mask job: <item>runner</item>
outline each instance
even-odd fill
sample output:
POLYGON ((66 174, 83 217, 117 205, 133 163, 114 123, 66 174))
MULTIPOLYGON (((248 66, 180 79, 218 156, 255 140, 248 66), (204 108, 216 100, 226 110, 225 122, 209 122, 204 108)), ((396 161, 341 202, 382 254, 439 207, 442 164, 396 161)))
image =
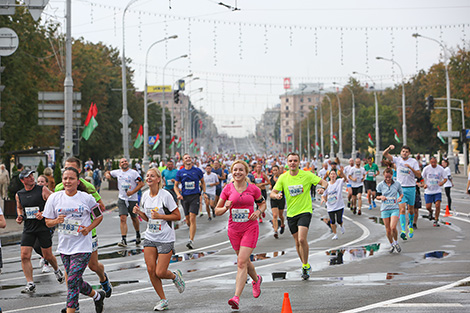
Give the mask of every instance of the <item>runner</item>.
POLYGON ((378 184, 377 189, 377 199, 382 200, 381 209, 381 216, 383 220, 386 231, 386 235, 390 243, 391 247, 389 251, 390 253, 397 252, 401 252, 401 248, 397 241, 398 239, 397 225, 399 218, 399 207, 398 203, 403 199, 403 191, 400 183, 393 180, 393 170, 387 167, 384 171, 384 181, 378 184))
POLYGON ((383 156, 396 165, 397 180, 401 185, 403 189, 403 196, 402 200, 399 204, 400 212, 400 220, 401 232, 400 236, 403 240, 407 240, 406 231, 406 205, 408 205, 409 219, 409 237, 412 238, 414 234, 414 230, 412 226, 414 220, 414 216, 419 213, 414 209, 416 186, 415 188, 416 181, 416 177, 421 177, 421 173, 418 162, 414 158, 410 158, 411 150, 409 146, 403 146, 400 153, 400 157, 393 157, 388 153, 396 147, 394 145, 390 145, 387 149, 384 150, 383 156))
POLYGON ((353 214, 361 215, 362 201, 363 183, 366 173, 363 167, 361 167, 361 162, 360 158, 356 158, 355 162, 355 166, 350 169, 348 175, 348 181, 350 182, 352 191, 352 202, 353 214))
POLYGON ((448 179, 447 180, 443 186, 444 188, 447 199, 447 204, 450 212, 452 209, 451 188, 454 187, 453 181, 450 169, 448 160, 444 159, 443 159, 441 163, 441 164, 444 169, 444 177, 448 179))
POLYGON ((328 169, 329 163, 324 163, 323 162, 322 167, 318 172, 318 176, 323 179, 326 180, 327 176, 328 169))
POLYGON ((222 183, 226 178, 226 174, 221 166, 219 161, 216 158, 214 162, 213 161, 213 165, 212 172, 215 173, 218 177, 219 183, 220 184, 216 185, 216 195, 215 204, 217 204, 221 193, 222 191, 222 183))
POLYGON ((36 185, 35 179, 33 175, 35 171, 31 170, 24 170, 19 174, 19 178, 25 187, 16 193, 17 218, 16 221, 19 225, 24 221, 24 226, 21 241, 21 264, 27 283, 25 287, 21 290, 21 293, 34 293, 36 288, 33 277, 33 268, 31 262, 31 256, 34 244, 38 239, 40 246, 42 255, 53 268, 57 281, 61 284, 65 282, 64 276, 58 265, 57 260, 52 252, 52 241, 50 229, 46 226, 46 222, 43 217, 44 208, 47 200, 52 193, 47 187, 36 185))
MULTIPOLYGON (((253 174, 255 182, 255 185, 261 190, 261 194, 265 200, 267 196, 266 186, 270 184, 269 182, 269 178, 267 176, 263 171, 262 173, 262 166, 261 162, 257 162, 255 165, 255 169, 252 174, 253 174)), ((264 222, 262 218, 265 218, 265 213, 263 212, 259 220, 260 223, 264 222)))
POLYGON ((352 190, 351 185, 348 178, 349 174, 349 170, 354 167, 354 161, 351 157, 348 162, 350 163, 344 168, 344 174, 346 179, 347 185, 346 185, 348 193, 348 209, 349 207, 352 211, 353 209, 351 206, 352 190))
MULTIPOLYGON (((5 228, 6 226, 6 221, 3 214, 2 208, 0 206, 0 228, 5 228)), ((1 241, 0 239, 0 274, 2 273, 3 263, 2 258, 1 241)), ((0 313, 1 313, 1 307, 0 309, 0 313)))
MULTIPOLYGON (((110 282, 107 274, 105 271, 104 265, 98 260, 98 239, 96 229, 95 227, 92 231, 92 253, 89 260, 88 264, 88 268, 92 271, 96 273, 99 279, 101 287, 105 292, 108 299, 111 296, 112 292, 112 286, 110 282)), ((93 196, 95 200, 99 205, 102 212, 106 211, 105 210, 105 206, 103 202, 101 197, 93 185, 81 177, 79 180, 78 190, 85 192, 93 196)), ((66 160, 65 164, 64 164, 66 168, 72 167, 76 169, 81 174, 81 160, 75 157, 71 157, 66 160)), ((58 192, 64 189, 63 183, 61 183, 56 186, 55 192, 58 192)), ((62 309, 62 313, 66 313, 66 309, 62 309)), ((93 213, 90 217, 93 223, 93 213)))
POLYGON ((145 191, 142 197, 141 210, 137 204, 132 211, 138 215, 147 222, 147 228, 144 237, 144 257, 147 268, 148 275, 155 290, 160 299, 154 308, 154 311, 162 311, 168 309, 168 301, 163 290, 162 279, 171 279, 181 294, 185 289, 185 283, 182 279, 182 274, 180 270, 173 272, 167 270, 174 250, 175 233, 173 221, 179 221, 181 218, 179 209, 171 194, 162 188, 164 183, 160 172, 157 168, 152 168, 147 171, 146 180, 149 190, 145 191))
MULTIPOLYGON (((274 238, 278 239, 278 229, 280 226, 280 234, 283 234, 285 230, 284 214, 285 204, 285 196, 281 193, 283 198, 279 199, 270 198, 272 214, 273 214, 273 220, 274 238)), ((282 174, 278 165, 272 165, 272 175, 270 179, 271 189, 273 189, 280 175, 282 174)))
POLYGON ((376 208, 375 197, 376 199, 376 176, 380 173, 377 164, 376 164, 372 162, 372 158, 370 155, 367 159, 367 164, 363 167, 366 172, 366 177, 364 181, 364 188, 367 193, 367 198, 369 206, 369 210, 372 210, 372 208, 376 208))
POLYGON ((205 169, 206 173, 204 175, 204 181, 206 185, 206 191, 204 194, 204 198, 209 222, 212 220, 211 215, 211 211, 215 219, 215 214, 214 210, 216 205, 216 186, 220 184, 219 179, 217 174, 212 172, 212 168, 210 164, 207 164, 205 169))
POLYGON ((337 233, 336 220, 340 226, 341 233, 344 234, 345 231, 343 225, 344 202, 342 194, 342 191, 344 183, 344 178, 337 178, 338 176, 337 171, 331 170, 329 173, 329 179, 328 186, 324 192, 322 196, 322 203, 326 202, 327 207, 327 211, 329 215, 331 229, 334 234, 332 238, 334 240, 338 239, 337 233))
MULTIPOLYGON (((49 265, 48 261, 43 258, 42 252, 39 239, 37 237, 36 239, 33 248, 36 253, 41 256, 40 257, 39 266, 42 267, 41 273, 48 273, 52 271, 52 267, 49 265)), ((42 186, 46 186, 48 189, 48 185, 49 181, 48 178, 44 175, 39 175, 37 179, 37 185, 42 186)), ((54 229, 49 229, 51 234, 51 237, 53 237, 54 229)))
POLYGON ((307 240, 308 230, 312 215, 312 202, 310 192, 311 185, 316 185, 320 183, 323 189, 318 190, 319 195, 323 193, 324 189, 328 187, 327 182, 310 172, 300 171, 299 166, 300 156, 295 153, 290 153, 287 158, 287 162, 289 167, 289 172, 283 173, 279 178, 270 195, 271 198, 280 200, 285 194, 287 206, 287 218, 289 228, 295 241, 297 253, 302 263, 302 268, 301 275, 303 280, 307 280, 310 276, 311 267, 308 262, 309 248, 307 240), (281 190, 283 194, 280 194, 281 190))
POLYGON ((167 168, 162 171, 161 173, 165 184, 164 189, 169 192, 173 197, 175 202, 177 203, 177 199, 176 194, 174 190, 174 184, 176 175, 178 171, 174 166, 174 164, 173 160, 168 160, 167 163, 167 168))
POLYGON ((46 226, 51 227, 58 225, 59 239, 57 250, 60 254, 63 263, 67 273, 67 285, 68 289, 67 298, 67 313, 74 313, 78 307, 79 292, 93 298, 96 312, 99 313, 103 312, 105 295, 107 294, 103 291, 94 291, 90 285, 83 280, 82 276, 88 264, 92 251, 92 238, 91 231, 101 223, 102 219, 102 214, 98 204, 93 197, 85 192, 78 191, 79 179, 79 171, 73 167, 66 167, 63 173, 62 180, 65 190, 52 194, 49 198, 45 206, 43 214, 46 220, 46 226), (94 221, 91 223, 90 214, 94 215, 94 221))
POLYGON ((424 192, 426 207, 431 217, 433 215, 432 206, 433 202, 435 204, 436 210, 434 218, 434 226, 439 228, 439 221, 440 207, 442 196, 441 187, 446 183, 447 179, 444 170, 441 166, 437 164, 437 159, 433 155, 430 159, 430 164, 426 166, 423 170, 422 175, 425 184, 424 186, 425 192, 424 192))
POLYGON ((260 189, 247 181, 247 175, 249 171, 248 165, 243 160, 236 160, 231 167, 231 171, 234 181, 226 186, 223 191, 215 211, 217 215, 222 215, 230 209, 228 228, 228 234, 231 244, 237 255, 237 270, 235 294, 228 302, 232 309, 239 310, 239 299, 246 283, 247 279, 247 273, 252 278, 253 296, 257 299, 261 293, 260 287, 262 282, 262 277, 258 275, 250 259, 258 240, 259 232, 259 226, 257 220, 266 209, 265 199, 262 197, 260 189), (254 211, 254 203, 258 204, 258 208, 254 211))
POLYGON ((141 241, 140 228, 139 221, 136 214, 133 213, 133 208, 138 202, 138 197, 137 193, 144 185, 140 176, 137 171, 129 168, 129 164, 127 158, 122 158, 120 161, 120 169, 111 171, 105 173, 105 176, 108 180, 112 178, 117 178, 118 182, 119 195, 118 198, 118 206, 120 221, 120 227, 122 238, 121 242, 118 243, 118 246, 127 247, 127 234, 128 230, 127 221, 127 216, 130 215, 136 234, 136 245, 140 245, 141 241))
POLYGON ((174 189, 178 199, 182 200, 182 204, 184 211, 187 224, 189 228, 189 240, 186 246, 189 250, 194 248, 194 239, 196 232, 196 218, 199 212, 200 198, 200 189, 199 185, 201 185, 204 193, 206 192, 206 187, 204 182, 203 173, 200 169, 194 166, 190 154, 184 154, 183 157, 184 167, 177 172, 174 189), (182 186, 182 190, 180 190, 179 186, 180 182, 182 186))

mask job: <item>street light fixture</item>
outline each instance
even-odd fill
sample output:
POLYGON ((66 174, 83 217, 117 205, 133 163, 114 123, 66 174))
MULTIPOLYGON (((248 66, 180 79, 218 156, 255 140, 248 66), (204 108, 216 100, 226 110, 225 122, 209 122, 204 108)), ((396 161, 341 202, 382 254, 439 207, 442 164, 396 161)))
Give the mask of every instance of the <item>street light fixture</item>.
POLYGON ((144 133, 144 137, 143 160, 143 169, 145 174, 148 169, 149 163, 150 163, 147 155, 148 153, 148 141, 147 143, 148 137, 148 93, 147 72, 148 56, 150 51, 152 47, 159 43, 166 41, 170 39, 175 39, 179 36, 174 35, 172 36, 166 37, 162 39, 157 41, 150 45, 146 53, 145 64, 145 75, 144 98, 144 125, 143 129, 144 133))
MULTIPOLYGON (((343 152, 342 133, 342 122, 341 105, 339 95, 337 90, 336 95, 338 103, 339 111, 339 148, 338 155, 340 159, 343 158, 343 152)), ((340 84, 333 82, 334 85, 336 85, 340 86, 340 84)))
POLYGON ((163 87, 162 106, 162 135, 163 139, 162 141, 163 145, 162 150, 162 160, 166 158, 166 135, 165 114, 165 72, 166 68, 170 63, 183 58, 187 58, 189 56, 186 54, 173 59, 169 60, 165 65, 163 69, 163 74, 162 83, 163 87))
POLYGON ((391 62, 395 64, 399 67, 401 73, 402 79, 402 116, 403 122, 402 126, 403 138, 403 144, 407 146, 407 134, 406 119, 405 98, 405 82, 403 73, 402 68, 397 62, 392 59, 389 59, 381 57, 376 57, 377 60, 383 60, 391 62))
POLYGON ((334 156, 333 141, 333 120, 332 107, 332 103, 330 98, 325 92, 325 97, 326 97, 330 104, 330 158, 331 160, 334 156))
POLYGON ((412 36, 416 38, 420 37, 426 39, 436 42, 440 45, 444 52, 444 61, 446 80, 446 89, 447 111, 447 129, 449 133, 448 142, 448 157, 453 159, 452 142, 452 137, 450 133, 452 130, 452 125, 451 106, 450 83, 448 68, 449 56, 450 54, 447 48, 441 41, 425 36, 421 35, 415 32, 412 36))
MULTIPOLYGON (((174 135, 175 137, 174 122, 174 106, 175 102, 173 101, 172 100, 171 115, 171 133, 170 137, 173 138, 174 135)), ((193 73, 192 73, 180 78, 173 83, 172 87, 174 87, 180 80, 184 80, 184 79, 193 77, 193 73)), ((182 127, 183 123, 183 115, 182 104, 181 102, 180 115, 180 124, 182 127)), ((174 156, 174 145, 172 145, 171 148, 171 155, 174 156)))

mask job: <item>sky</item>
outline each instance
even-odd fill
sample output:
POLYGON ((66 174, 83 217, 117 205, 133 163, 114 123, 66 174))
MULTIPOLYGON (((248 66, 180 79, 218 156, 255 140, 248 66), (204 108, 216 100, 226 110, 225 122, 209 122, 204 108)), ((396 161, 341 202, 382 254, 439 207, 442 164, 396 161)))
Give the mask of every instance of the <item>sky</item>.
MULTIPOLYGON (((375 60, 377 56, 395 60, 402 68, 405 80, 422 70, 442 60, 443 54, 438 43, 422 38, 416 39, 411 35, 416 32, 440 41, 452 51, 460 47, 470 48, 470 2, 463 0, 390 1, 342 0, 321 1, 301 0, 221 0, 227 7, 214 0, 72 0, 72 36, 96 43, 101 42, 123 51, 123 9, 132 2, 125 16, 125 55, 132 60, 130 65, 135 71, 134 82, 139 91, 144 89, 146 52, 154 42, 173 35, 179 37, 155 45, 149 52, 147 75, 149 85, 169 84, 191 73, 200 78, 186 84, 194 105, 213 117, 220 133, 226 133, 230 136, 241 137, 254 133, 255 125, 263 112, 279 103, 279 95, 284 94, 283 77, 290 77, 294 88, 303 83, 323 83, 326 88, 332 87, 334 82, 347 83, 353 71, 369 74, 380 89, 402 83, 401 71, 389 61, 375 60), (186 53, 188 57, 167 63, 186 53), (190 92, 202 87, 202 92, 190 92)), ((58 22, 65 26, 65 0, 51 0, 42 15, 43 23, 58 22)), ((353 76, 368 84, 365 76, 353 76)))

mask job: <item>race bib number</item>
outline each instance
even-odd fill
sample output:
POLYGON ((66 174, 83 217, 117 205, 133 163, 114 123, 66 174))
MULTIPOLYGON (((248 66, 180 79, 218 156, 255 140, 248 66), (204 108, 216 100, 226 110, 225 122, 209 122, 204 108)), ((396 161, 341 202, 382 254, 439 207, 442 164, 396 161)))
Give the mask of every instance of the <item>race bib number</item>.
POLYGON ((92 250, 93 252, 97 250, 98 250, 98 237, 96 236, 92 238, 92 250))
POLYGON ((264 179, 260 178, 255 178, 255 183, 258 184, 262 183, 262 180, 264 179))
POLYGON ((328 195, 328 200, 327 198, 328 204, 332 205, 336 204, 336 203, 338 199, 337 200, 337 195, 335 194, 331 194, 333 195, 328 195))
POLYGON ((168 180, 167 183, 168 186, 174 186, 174 182, 172 180, 168 180))
POLYGON ((303 185, 295 185, 293 186, 288 186, 288 188, 290 195, 291 196, 293 197, 299 195, 303 193, 303 185))
POLYGON ((125 182, 125 181, 121 183, 121 187, 122 189, 127 190, 131 187, 131 184, 127 182, 125 182))
POLYGON ((387 205, 393 205, 397 203, 397 199, 395 198, 388 198, 382 202, 384 203, 382 204, 387 205))
POLYGON ((159 233, 162 229, 162 222, 161 220, 153 219, 149 219, 148 226, 148 231, 151 233, 159 233))
POLYGON ((429 180, 429 185, 432 186, 437 186, 439 181, 437 180, 439 179, 432 178, 430 179, 429 180))
POLYGON ((185 189, 187 190, 191 190, 195 189, 195 182, 193 181, 191 182, 185 182, 185 189))
POLYGON ((368 175, 367 173, 368 177, 374 177, 375 172, 371 170, 372 171, 368 171, 368 175))
POLYGON ((36 219, 36 215, 39 211, 39 207, 25 207, 26 218, 29 219, 36 219))
POLYGON ((81 225, 79 220, 69 219, 64 219, 64 223, 59 224, 58 227, 58 231, 64 234, 69 235, 78 236, 82 226, 81 225))
POLYGON ((401 167, 400 166, 399 171, 402 175, 410 175, 411 171, 409 168, 405 167, 401 167))
POLYGON ((232 216, 232 221, 235 222, 246 222, 249 220, 249 216, 250 210, 248 209, 233 209, 231 210, 232 216))

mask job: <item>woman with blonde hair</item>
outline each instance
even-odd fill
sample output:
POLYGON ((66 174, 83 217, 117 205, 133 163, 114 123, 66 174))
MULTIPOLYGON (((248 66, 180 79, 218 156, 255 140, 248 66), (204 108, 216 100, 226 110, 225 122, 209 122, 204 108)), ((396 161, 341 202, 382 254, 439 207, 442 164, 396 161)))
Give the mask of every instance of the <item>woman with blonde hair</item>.
POLYGON ((228 226, 228 236, 233 248, 237 255, 237 269, 235 296, 227 301, 232 309, 239 309, 239 298, 244 288, 248 274, 252 278, 253 296, 256 298, 260 297, 262 277, 256 273, 255 267, 249 259, 257 243, 259 235, 259 226, 257 221, 266 209, 265 199, 262 197, 260 189, 254 184, 249 183, 247 177, 249 170, 247 163, 241 160, 236 160, 232 165, 230 170, 232 174, 233 180, 225 186, 221 194, 219 201, 215 210, 216 215, 223 215, 225 212, 230 211, 228 226), (254 210, 254 203, 258 204, 258 208, 254 210))
POLYGON ((178 207, 174 200, 173 196, 163 188, 164 183, 160 171, 156 168, 150 168, 146 174, 146 183, 150 188, 142 194, 141 209, 137 204, 132 211, 148 223, 144 238, 144 257, 149 277, 154 288, 160 299, 154 308, 155 311, 162 311, 168 309, 168 301, 165 295, 162 284, 162 279, 171 279, 181 294, 185 289, 185 283, 182 278, 182 274, 180 270, 173 272, 168 270, 171 257, 174 250, 175 232, 173 225, 173 221, 178 221, 181 217, 178 207))
POLYGON ((48 184, 47 186, 49 190, 54 191, 55 189, 55 181, 53 175, 53 171, 50 167, 46 167, 48 168, 45 168, 43 173, 45 177, 46 176, 48 184))

